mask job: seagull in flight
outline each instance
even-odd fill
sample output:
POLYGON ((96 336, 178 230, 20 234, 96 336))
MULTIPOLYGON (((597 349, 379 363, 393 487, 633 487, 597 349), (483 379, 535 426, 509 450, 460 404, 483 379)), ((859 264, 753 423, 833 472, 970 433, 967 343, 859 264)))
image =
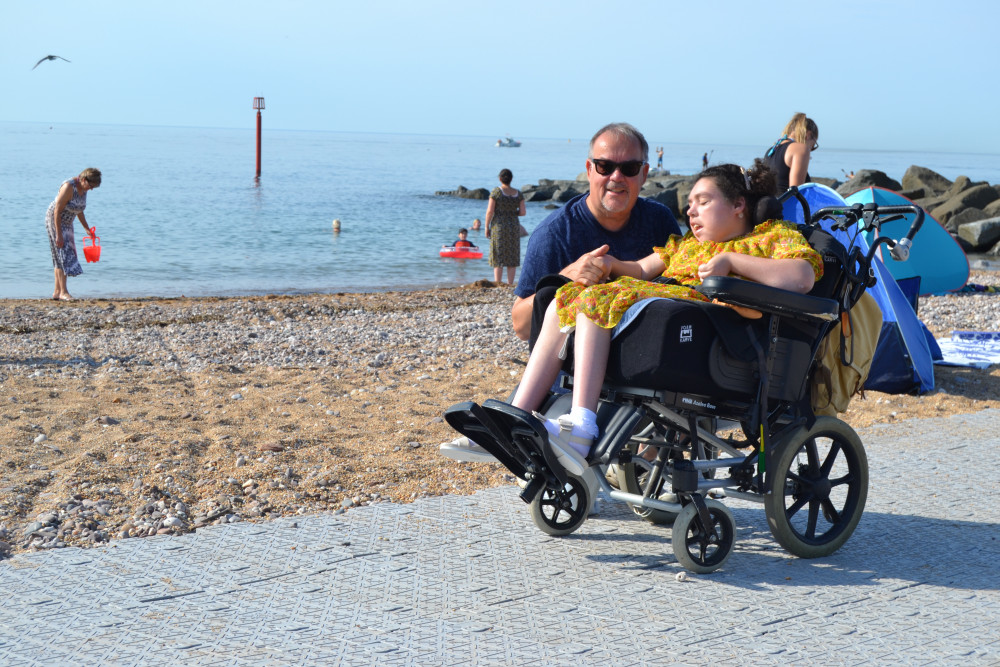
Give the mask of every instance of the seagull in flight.
POLYGON ((57 55, 47 55, 39 60, 34 66, 32 70, 34 69, 43 62, 47 60, 51 61, 57 59, 61 59, 67 62, 72 62, 62 57, 57 55))

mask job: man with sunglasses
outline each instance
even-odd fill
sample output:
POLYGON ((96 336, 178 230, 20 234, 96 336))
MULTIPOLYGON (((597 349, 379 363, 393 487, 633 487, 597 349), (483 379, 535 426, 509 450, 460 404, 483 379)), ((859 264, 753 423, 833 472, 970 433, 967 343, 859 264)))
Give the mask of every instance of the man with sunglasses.
MULTIPOLYGON (((524 341, 537 335, 532 329, 532 315, 536 305, 536 287, 542 278, 559 274, 538 292, 537 307, 543 311, 559 284, 569 280, 591 285, 607 278, 597 258, 607 253, 622 260, 638 260, 651 254, 653 246, 662 246, 671 234, 681 234, 676 219, 667 207, 655 201, 638 197, 648 172, 648 143, 636 128, 626 123, 614 123, 601 128, 591 140, 586 169, 590 188, 589 192, 571 199, 565 206, 550 215, 531 233, 515 295, 512 317, 515 334, 524 341)), ((440 454, 458 461, 495 461, 486 450, 463 436, 440 445, 440 454)))
POLYGON ((612 123, 600 129, 591 139, 586 168, 590 191, 572 199, 562 208, 552 213, 534 230, 529 241, 515 293, 516 298, 512 310, 512 320, 515 334, 524 341, 529 339, 536 287, 539 280, 547 275, 559 274, 570 280, 587 284, 598 283, 606 277, 597 258, 606 253, 623 260, 637 260, 650 254, 654 245, 663 245, 671 234, 681 234, 676 219, 667 207, 655 201, 638 197, 649 170, 648 157, 649 147, 642 133, 629 123, 612 123))

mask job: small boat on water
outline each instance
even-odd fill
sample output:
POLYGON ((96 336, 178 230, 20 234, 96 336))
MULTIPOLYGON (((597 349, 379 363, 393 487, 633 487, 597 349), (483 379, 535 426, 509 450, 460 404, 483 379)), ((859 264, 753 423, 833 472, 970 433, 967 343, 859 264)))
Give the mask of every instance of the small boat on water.
POLYGON ((502 139, 498 139, 495 145, 497 147, 521 147, 521 142, 513 139, 509 136, 502 139))
POLYGON ((482 250, 475 246, 445 246, 440 251, 440 257, 462 259, 481 259, 483 255, 482 250))

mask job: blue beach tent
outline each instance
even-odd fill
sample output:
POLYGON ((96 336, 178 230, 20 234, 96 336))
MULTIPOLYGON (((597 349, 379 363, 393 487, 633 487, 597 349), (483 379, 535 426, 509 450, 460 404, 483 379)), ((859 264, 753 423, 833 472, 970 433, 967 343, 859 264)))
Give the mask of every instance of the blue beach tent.
MULTIPOLYGON (((869 290, 882 310, 883 322, 881 333, 865 388, 888 393, 924 393, 934 389, 933 360, 926 329, 898 285, 881 260, 876 257, 873 263, 876 272, 877 284, 869 290)), ((812 213, 826 206, 849 206, 836 191, 820 184, 809 183, 799 187, 799 191, 807 201, 812 213)), ((794 197, 784 202, 784 217, 790 221, 802 223, 804 217, 801 204, 794 197)), ((847 233, 830 229, 829 221, 821 225, 846 247, 852 242, 847 233)), ((853 241, 866 253, 870 246, 862 234, 853 241)))

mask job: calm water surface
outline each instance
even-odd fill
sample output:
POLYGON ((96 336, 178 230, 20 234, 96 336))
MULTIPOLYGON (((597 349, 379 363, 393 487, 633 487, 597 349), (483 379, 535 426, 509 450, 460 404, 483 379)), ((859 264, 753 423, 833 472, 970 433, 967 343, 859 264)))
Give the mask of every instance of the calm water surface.
MULTIPOLYGON (((6 234, 0 280, 0 298, 38 298, 52 294, 52 268, 43 217, 61 182, 90 165, 102 169, 105 184, 88 196, 87 218, 103 241, 100 263, 84 265, 84 275, 69 280, 70 291, 77 297, 215 295, 310 292, 375 291, 461 284, 493 276, 485 260, 444 260, 437 255, 441 244, 454 240, 458 228, 484 216, 486 203, 433 195, 434 191, 495 186, 500 168, 513 170, 515 187, 545 178, 574 179, 583 169, 588 139, 523 139, 520 149, 497 149, 494 137, 369 134, 267 130, 265 118, 261 179, 254 179, 254 129, 232 129, 0 123, 0 209, 6 234), (342 221, 342 233, 334 234, 330 224, 335 217, 342 221)), ((926 166, 952 179, 959 175, 1000 183, 1000 155, 823 150, 814 153, 812 174, 838 178, 844 169, 876 168, 899 180, 910 164, 926 166)), ((712 161, 749 164, 763 147, 673 144, 650 139, 666 148, 665 167, 675 173, 697 172, 703 152, 712 149, 712 161)), ((523 223, 530 231, 550 212, 540 204, 529 203, 523 223)), ((481 232, 470 232, 470 239, 487 248, 481 232)), ((77 248, 82 257, 82 226, 76 225, 77 248)))

